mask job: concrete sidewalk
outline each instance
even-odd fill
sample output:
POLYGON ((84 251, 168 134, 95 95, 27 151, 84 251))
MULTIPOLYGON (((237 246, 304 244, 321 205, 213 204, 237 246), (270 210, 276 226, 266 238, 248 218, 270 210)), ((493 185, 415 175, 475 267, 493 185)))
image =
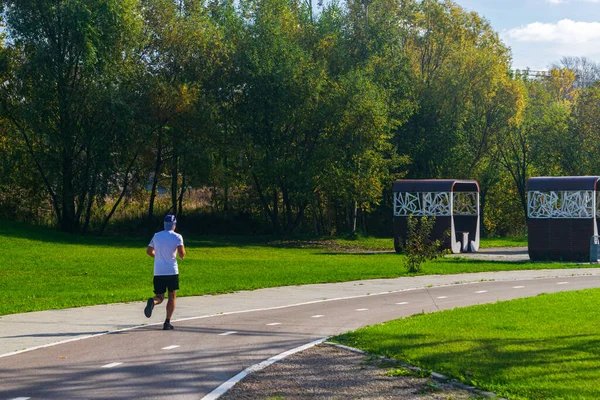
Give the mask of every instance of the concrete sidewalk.
MULTIPOLYGON (((572 269, 515 271, 408 277, 298 286, 271 288, 212 296, 183 297, 178 299, 174 322, 181 319, 213 316, 223 313, 243 312, 268 308, 274 308, 341 298, 364 296, 429 287, 495 280, 511 281, 550 277, 600 275, 600 268, 578 268, 572 269)), ((94 335, 146 325, 163 323, 165 314, 164 305, 157 306, 150 320, 143 315, 144 301, 132 303, 125 303, 9 315, 0 317, 0 357, 6 357, 22 351, 58 343, 69 340, 78 340, 94 335)))

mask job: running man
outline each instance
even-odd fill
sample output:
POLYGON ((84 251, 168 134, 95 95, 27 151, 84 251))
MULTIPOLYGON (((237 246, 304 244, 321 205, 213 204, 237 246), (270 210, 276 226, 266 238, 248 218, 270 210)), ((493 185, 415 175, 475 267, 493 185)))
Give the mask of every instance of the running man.
POLYGON ((165 293, 168 288, 168 300, 166 308, 166 319, 163 325, 163 330, 170 330, 174 329, 170 322, 175 309, 176 301, 176 292, 179 288, 179 280, 177 254, 182 261, 186 253, 182 236, 175 231, 177 221, 175 215, 166 215, 164 222, 164 230, 156 233, 147 248, 147 254, 154 259, 154 290, 155 296, 148 299, 144 312, 147 318, 151 317, 154 306, 163 302, 165 293))

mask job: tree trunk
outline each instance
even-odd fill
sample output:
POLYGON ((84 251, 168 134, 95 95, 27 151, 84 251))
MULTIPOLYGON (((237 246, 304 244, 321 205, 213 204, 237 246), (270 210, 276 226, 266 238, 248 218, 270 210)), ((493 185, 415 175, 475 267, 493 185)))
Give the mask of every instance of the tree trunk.
POLYGON ((75 232, 77 228, 77 224, 75 212, 75 195, 73 185, 73 160, 68 155, 63 155, 62 176, 62 217, 60 229, 65 232, 75 232))
POLYGON ((95 173, 93 179, 92 183, 89 190, 88 199, 85 216, 85 220, 83 228, 83 233, 87 233, 88 232, 91 216, 91 212, 93 204, 96 194, 96 189, 97 191, 96 185, 97 173, 95 173))
POLYGON ((179 216, 183 214, 183 208, 182 203, 185 191, 186 191, 186 176, 184 172, 182 172, 182 182, 180 194, 178 200, 179 207, 177 212, 176 215, 179 216))
POLYGON ((178 206, 178 195, 179 191, 178 186, 178 173, 179 175, 178 166, 179 158, 176 152, 176 149, 173 149, 172 171, 171 172, 172 175, 171 180, 171 201, 172 205, 171 205, 174 215, 179 215, 178 206))
POLYGON ((128 175, 125 180, 123 188, 117 200, 111 209, 109 213, 105 218, 100 228, 100 235, 104 234, 104 232, 110 220, 111 219, 122 200, 127 190, 129 182, 129 180, 128 175))
POLYGON ((351 221, 350 219, 351 224, 350 228, 352 233, 356 233, 358 214, 358 206, 357 201, 354 201, 353 206, 351 210, 351 221))
POLYGON ((153 180, 151 189, 151 193, 148 214, 147 220, 149 225, 151 225, 153 219, 154 213, 154 205, 155 201, 159 175, 162 164, 162 129, 158 131, 157 146, 157 154, 155 164, 153 180))
POLYGON ((269 206, 269 202, 263 192, 259 182, 258 177, 254 174, 252 174, 253 179, 262 204, 267 217, 271 220, 275 233, 280 233, 280 228, 278 218, 278 197, 276 191, 273 192, 273 209, 269 206))

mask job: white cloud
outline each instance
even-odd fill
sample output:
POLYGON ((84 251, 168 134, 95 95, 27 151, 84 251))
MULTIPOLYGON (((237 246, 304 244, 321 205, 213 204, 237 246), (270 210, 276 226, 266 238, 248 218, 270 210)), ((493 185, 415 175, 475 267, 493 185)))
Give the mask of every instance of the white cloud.
POLYGON ((546 0, 547 3, 556 4, 566 3, 566 0, 546 0))
POLYGON ((570 43, 577 44, 583 43, 596 44, 600 41, 600 22, 578 22, 566 19, 553 23, 546 23, 534 22, 522 27, 511 29, 505 32, 504 37, 521 42, 550 42, 566 44, 570 43))
POLYGON ((577 22, 567 19, 553 23, 546 23, 536 22, 523 26, 503 31, 501 35, 506 44, 510 46, 513 52, 514 62, 514 68, 530 67, 534 69, 544 69, 552 62, 558 61, 564 56, 585 56, 595 60, 600 60, 600 22, 577 22))

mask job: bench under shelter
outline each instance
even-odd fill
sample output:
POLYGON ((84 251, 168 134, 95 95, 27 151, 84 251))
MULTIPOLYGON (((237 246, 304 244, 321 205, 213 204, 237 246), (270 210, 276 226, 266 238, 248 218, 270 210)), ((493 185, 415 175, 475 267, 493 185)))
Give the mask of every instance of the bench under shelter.
POLYGON ((590 239, 598 234, 597 220, 600 215, 600 198, 597 189, 599 176, 569 176, 565 177, 531 177, 527 182, 528 250, 529 256, 532 261, 588 261, 590 254, 590 239))
POLYGON ((480 240, 480 210, 479 201, 480 191, 478 182, 473 180, 435 179, 427 179, 425 180, 398 180, 393 184, 394 210, 393 224, 394 228, 394 245, 396 252, 401 252, 400 244, 405 241, 407 233, 409 216, 418 217, 435 217, 435 224, 431 234, 431 240, 442 240, 443 248, 449 250, 453 253, 470 252, 478 252, 480 240), (450 234, 446 234, 449 230, 450 234))

